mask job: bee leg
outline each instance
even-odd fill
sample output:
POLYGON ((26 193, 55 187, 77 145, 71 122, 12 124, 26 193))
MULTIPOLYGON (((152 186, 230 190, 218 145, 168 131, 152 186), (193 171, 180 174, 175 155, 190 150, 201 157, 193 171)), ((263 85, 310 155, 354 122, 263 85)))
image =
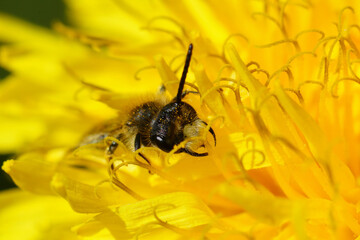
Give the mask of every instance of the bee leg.
MULTIPOLYGON (((118 146, 118 143, 114 141, 112 141, 108 147, 106 151, 107 156, 108 154, 108 159, 106 159, 110 162, 112 160, 112 156, 118 146)), ((114 166, 113 162, 110 166, 112 172, 114 170, 114 166)))
POLYGON ((216 147, 216 136, 214 131, 210 126, 209 131, 212 135, 214 139, 214 143, 216 147))
POLYGON ((180 153, 184 152, 192 156, 199 157, 208 156, 208 153, 207 152, 203 153, 199 153, 191 151, 190 149, 185 148, 181 148, 179 149, 174 153, 180 153))
MULTIPOLYGON (((187 95, 191 93, 194 94, 199 94, 199 92, 194 91, 190 91, 186 90, 181 94, 181 99, 182 99, 187 95)), ((173 102, 175 102, 177 100, 176 96, 172 101, 173 102)))
MULTIPOLYGON (((212 135, 214 140, 215 145, 216 147, 216 136, 214 131, 210 126, 209 131, 212 135)), ((202 121, 207 127, 208 124, 206 122, 202 121)))
POLYGON ((114 141, 113 140, 109 146, 107 151, 109 155, 112 155, 114 153, 118 146, 118 143, 114 141))
MULTIPOLYGON (((150 161, 141 153, 139 153, 139 157, 140 156, 150 165, 151 165, 150 161)), ((149 172, 150 172, 150 171, 149 170, 149 172)))
POLYGON ((199 94, 199 92, 194 91, 190 91, 186 90, 182 92, 184 93, 181 94, 181 99, 182 99, 187 95, 191 93, 194 94, 199 94))
MULTIPOLYGON (((141 137, 139 133, 138 133, 135 138, 134 147, 135 152, 137 150, 141 147, 141 137)), ((149 165, 151 165, 150 161, 141 153, 139 153, 139 156, 143 158, 149 165)))
POLYGON ((164 84, 163 83, 159 89, 159 93, 161 94, 164 94, 166 90, 166 88, 164 84))

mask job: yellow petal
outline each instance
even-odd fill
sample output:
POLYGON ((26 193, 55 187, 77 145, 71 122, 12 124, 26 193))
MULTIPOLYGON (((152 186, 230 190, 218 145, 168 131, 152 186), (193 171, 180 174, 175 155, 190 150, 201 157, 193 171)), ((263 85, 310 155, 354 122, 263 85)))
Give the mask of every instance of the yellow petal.
POLYGON ((0 39, 6 42, 18 43, 23 46, 31 46, 38 53, 47 53, 51 52, 57 56, 69 56, 69 54, 73 56, 80 53, 85 49, 80 45, 74 42, 68 41, 45 28, 40 27, 2 13, 0 13, 0 39), (65 40, 66 44, 63 44, 65 40))
POLYGON ((179 81, 172 70, 170 68, 167 64, 162 57, 158 56, 155 58, 156 64, 156 66, 161 78, 163 84, 172 96, 176 96, 178 87, 179 81))
POLYGON ((77 228, 77 233, 82 236, 87 236, 92 235, 90 239, 98 239, 96 234, 103 235, 102 229, 106 228, 109 234, 118 239, 131 239, 137 235, 146 234, 158 231, 162 226, 180 232, 183 230, 192 228, 210 223, 214 217, 212 213, 202 201, 192 194, 183 192, 176 192, 141 201, 131 204, 112 208, 96 216, 90 221, 82 225, 77 228))
POLYGON ((240 187, 231 186, 226 184, 222 184, 219 189, 220 194, 228 198, 238 204, 250 214, 252 215, 260 221, 265 223, 278 225, 290 219, 292 211, 292 204, 290 200, 284 199, 273 197, 274 196, 259 193, 252 190, 248 190, 240 187))
POLYGON ((321 162, 327 161, 329 158, 328 153, 331 152, 327 148, 327 140, 324 135, 324 134, 317 124, 314 119, 312 119, 310 115, 306 113, 306 111, 299 106, 292 100, 287 96, 283 89, 280 86, 276 88, 276 94, 280 103, 287 113, 296 124, 301 130, 308 142, 310 148, 313 153, 317 159, 321 162))
POLYGON ((14 160, 9 160, 3 163, 2 169, 8 174, 9 174, 14 181, 19 187, 23 189, 34 193, 43 194, 52 194, 54 193, 51 188, 50 183, 56 168, 56 164, 42 161, 38 158, 40 157, 33 154, 32 159, 14 160))
POLYGON ((68 11, 70 12, 69 16, 73 22, 77 24, 81 28, 86 30, 91 29, 93 34, 112 37, 116 36, 123 41, 134 41, 134 39, 139 40, 146 41, 153 36, 147 32, 142 30, 141 27, 145 27, 144 19, 148 19, 155 9, 150 10, 151 4, 147 2, 142 3, 140 9, 137 4, 131 1, 112 1, 106 0, 100 3, 96 1, 88 1, 66 0, 67 6, 69 7, 68 11))
POLYGON ((0 216, 0 233, 1 239, 14 240, 39 240, 43 239, 68 240, 78 239, 75 233, 71 232, 71 227, 75 224, 82 222, 87 216, 83 216, 72 211, 67 202, 57 197, 49 196, 38 196, 15 189, 6 191, 0 194, 0 203, 1 207, 0 216))
POLYGON ((213 85, 213 84, 207 76, 205 72, 204 66, 203 68, 200 64, 196 66, 194 71, 196 80, 199 88, 200 93, 203 95, 204 99, 205 102, 214 113, 218 116, 227 116, 226 112, 222 103, 222 100, 219 93, 215 90, 217 89, 212 89, 213 85))
POLYGON ((56 174, 51 184, 55 191, 60 195, 67 200, 73 209, 78 212, 88 213, 92 213, 101 212, 105 210, 110 206, 122 204, 127 204, 136 201, 131 196, 122 190, 110 185, 109 183, 105 183, 101 185, 91 185, 82 183, 61 174, 56 174))

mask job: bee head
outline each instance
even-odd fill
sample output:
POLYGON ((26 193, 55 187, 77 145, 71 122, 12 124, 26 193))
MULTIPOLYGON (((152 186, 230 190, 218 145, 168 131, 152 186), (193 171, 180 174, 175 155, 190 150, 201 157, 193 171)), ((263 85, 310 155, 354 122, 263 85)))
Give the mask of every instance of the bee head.
POLYGON ((154 122, 152 123, 152 127, 150 135, 151 142, 156 145, 162 150, 166 152, 170 152, 175 146, 185 140, 186 134, 184 134, 184 129, 188 124, 192 124, 194 122, 198 119, 197 114, 193 107, 188 104, 184 102, 171 102, 162 108, 154 122))
MULTIPOLYGON (((199 119, 195 110, 192 106, 182 101, 182 97, 184 96, 183 91, 184 85, 191 58, 193 45, 190 43, 182 76, 180 81, 177 95, 173 101, 163 107, 158 114, 156 119, 150 124, 152 125, 150 135, 150 139, 152 143, 165 152, 169 152, 177 145, 189 137, 196 137, 200 135, 201 130, 205 128, 207 124, 203 120, 199 119)), ((185 152, 193 156, 207 156, 207 153, 199 153, 193 152, 190 148, 187 147, 181 148, 175 153, 185 152)), ((213 136, 216 143, 215 132, 210 128, 209 131, 213 136)))

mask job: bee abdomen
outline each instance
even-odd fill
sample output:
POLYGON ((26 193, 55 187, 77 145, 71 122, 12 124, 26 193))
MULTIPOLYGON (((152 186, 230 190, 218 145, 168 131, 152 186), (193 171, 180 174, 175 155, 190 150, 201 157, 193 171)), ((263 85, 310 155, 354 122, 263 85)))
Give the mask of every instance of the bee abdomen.
POLYGON ((128 120, 126 122, 126 127, 128 128, 128 132, 132 132, 133 135, 140 134, 140 141, 143 146, 151 146, 150 134, 151 128, 151 123, 157 116, 160 110, 162 109, 163 105, 162 103, 151 101, 153 102, 148 102, 141 105, 135 108, 130 112, 130 116, 128 120))

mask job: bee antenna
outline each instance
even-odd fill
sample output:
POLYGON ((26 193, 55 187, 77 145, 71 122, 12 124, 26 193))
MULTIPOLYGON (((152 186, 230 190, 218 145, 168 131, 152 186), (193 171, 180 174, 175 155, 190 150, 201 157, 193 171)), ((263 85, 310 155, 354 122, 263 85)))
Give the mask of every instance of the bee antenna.
POLYGON ((193 46, 192 43, 189 46, 185 62, 184 68, 183 70, 181 79, 179 85, 178 92, 176 98, 176 102, 179 103, 181 102, 183 89, 184 88, 186 76, 187 74, 191 59, 193 46))

